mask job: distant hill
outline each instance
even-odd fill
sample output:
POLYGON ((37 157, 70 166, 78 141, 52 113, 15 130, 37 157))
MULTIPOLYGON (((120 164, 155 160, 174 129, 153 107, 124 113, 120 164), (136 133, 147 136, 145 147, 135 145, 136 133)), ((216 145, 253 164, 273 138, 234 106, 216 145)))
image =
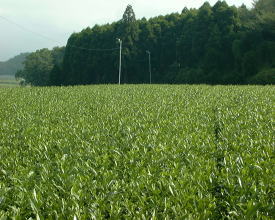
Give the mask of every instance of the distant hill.
POLYGON ((12 58, 7 61, 3 62, 0 62, 0 75, 15 75, 15 74, 18 70, 23 69, 23 63, 27 55, 28 57, 29 53, 21 53, 21 54, 16 56, 12 58))

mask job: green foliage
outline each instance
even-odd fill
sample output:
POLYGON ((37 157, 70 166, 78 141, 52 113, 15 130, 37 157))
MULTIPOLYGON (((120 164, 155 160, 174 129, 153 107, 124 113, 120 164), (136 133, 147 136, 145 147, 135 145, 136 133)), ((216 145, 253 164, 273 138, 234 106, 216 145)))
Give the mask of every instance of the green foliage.
POLYGON ((53 67, 52 63, 53 63, 50 50, 46 49, 42 49, 35 52, 36 53, 31 53, 26 59, 24 63, 24 70, 19 72, 21 73, 20 74, 16 74, 17 77, 21 77, 24 78, 26 83, 31 83, 32 85, 39 86, 44 86, 48 84, 49 79, 49 75, 53 67))
POLYGON ((103 86, 57 87, 45 88, 31 87, 8 89, 1 89, 0 106, 0 219, 9 219, 166 219, 274 219, 274 160, 274 86, 210 86, 128 85, 122 86, 103 86))
POLYGON ((64 52, 64 48, 55 47, 53 50, 44 49, 38 50, 28 55, 23 63, 25 67, 21 70, 17 71, 15 77, 22 80, 21 84, 30 84, 36 86, 59 85, 61 84, 61 67, 63 60, 64 52))
MULTIPOLYGON (((64 85, 117 83, 117 77, 119 50, 109 51, 87 51, 75 48, 75 46, 83 48, 112 48, 117 47, 116 38, 120 38, 123 42, 122 59, 122 83, 149 83, 147 50, 150 50, 152 59, 152 79, 154 83, 192 83, 196 82, 214 84, 245 84, 251 78, 267 68, 271 68, 275 61, 275 40, 274 0, 260 0, 255 3, 254 8, 248 9, 243 5, 238 8, 229 5, 224 1, 219 1, 213 6, 206 2, 198 9, 184 9, 181 14, 175 13, 169 15, 155 17, 148 20, 144 18, 136 21, 134 10, 129 4, 120 21, 105 25, 85 29, 79 33, 72 34, 67 45, 64 60, 62 81, 64 85)), ((273 82, 261 81, 269 84, 273 82)))
POLYGON ((267 69, 263 70, 249 79, 248 82, 250 84, 275 84, 275 68, 271 68, 273 69, 267 69))

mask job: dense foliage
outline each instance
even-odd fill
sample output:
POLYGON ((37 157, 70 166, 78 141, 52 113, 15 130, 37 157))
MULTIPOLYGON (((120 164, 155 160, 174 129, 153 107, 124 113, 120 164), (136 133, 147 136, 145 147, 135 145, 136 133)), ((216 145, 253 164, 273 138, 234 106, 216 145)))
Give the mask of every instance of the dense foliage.
MULTIPOLYGON (((245 4, 238 8, 234 6, 228 6, 225 1, 218 1, 212 7, 207 1, 198 9, 190 9, 184 8, 182 12, 153 18, 136 20, 133 8, 129 5, 126 9, 120 21, 100 26, 96 25, 92 28, 88 27, 79 33, 73 33, 68 40, 62 64, 53 66, 51 61, 48 69, 38 68, 42 71, 30 71, 27 64, 24 77, 26 81, 34 85, 65 85, 118 83, 119 52, 117 38, 121 39, 123 43, 122 58, 122 83, 149 83, 149 78, 147 49, 151 52, 152 70, 152 83, 181 83, 196 84, 200 83, 215 84, 275 84, 275 0, 257 0, 252 9, 247 9, 245 4), (50 74, 52 79, 48 80, 50 74), (29 77, 31 75, 36 78, 29 77)), ((33 56, 41 57, 41 52, 37 51, 33 56)), ((45 60, 50 60, 46 56, 45 60)))
POLYGON ((85 29, 79 33, 75 33, 68 39, 63 66, 63 84, 115 83, 118 79, 118 57, 119 51, 91 51, 75 48, 113 48, 118 46, 115 38, 121 38, 123 42, 122 83, 149 83, 147 50, 151 51, 153 74, 152 79, 154 83, 198 83, 221 84, 236 84, 257 83, 268 84, 275 83, 275 0, 258 0, 252 9, 247 9, 244 5, 238 8, 228 6, 225 1, 218 1, 212 8, 208 2, 198 9, 183 9, 181 14, 176 13, 165 16, 161 16, 149 19, 135 20, 134 14, 127 12, 133 8, 127 8, 121 20, 114 23, 85 29), (124 19, 128 16, 133 18, 124 19))
POLYGON ((150 85, 105 86, 67 87, 0 89, 0 219, 134 219, 275 219, 274 180, 274 115, 274 86, 186 86, 150 85))
POLYGON ((16 56, 6 61, 2 62, 0 62, 0 75, 12 75, 14 76, 17 71, 22 69, 24 68, 23 63, 24 62, 27 55, 29 55, 29 53, 23 53, 21 54, 16 56))
POLYGON ((15 77, 19 79, 22 79, 21 84, 31 84, 37 86, 42 86, 60 84, 61 78, 60 80, 59 74, 63 60, 64 53, 65 49, 64 47, 56 47, 51 50, 47 49, 42 49, 28 55, 23 63, 24 63, 24 68, 16 72, 15 77))

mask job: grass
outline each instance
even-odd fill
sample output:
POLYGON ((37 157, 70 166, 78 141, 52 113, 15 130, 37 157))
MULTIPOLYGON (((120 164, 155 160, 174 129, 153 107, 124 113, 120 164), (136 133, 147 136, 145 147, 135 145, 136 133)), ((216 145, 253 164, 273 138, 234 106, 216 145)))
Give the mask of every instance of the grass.
POLYGON ((0 88, 0 218, 29 219, 29 218, 52 219, 197 219, 274 219, 275 208, 274 199, 274 98, 275 90, 273 86, 189 86, 151 85, 104 85, 94 86, 39 88, 0 88))

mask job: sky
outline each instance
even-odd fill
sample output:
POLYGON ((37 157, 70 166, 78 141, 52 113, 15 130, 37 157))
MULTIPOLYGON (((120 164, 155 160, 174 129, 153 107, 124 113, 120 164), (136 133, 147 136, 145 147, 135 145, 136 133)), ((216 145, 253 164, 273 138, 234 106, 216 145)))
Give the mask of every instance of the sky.
MULTIPOLYGON (((160 15, 164 15, 176 12, 181 12, 184 7, 191 8, 199 8, 206 0, 0 0, 0 61, 5 61, 23 52, 32 52, 38 49, 47 48, 51 48, 55 46, 65 46, 70 35, 74 32, 78 32, 89 26, 91 27, 97 24, 105 24, 120 20, 128 4, 132 4, 137 19, 144 17, 148 18, 160 15)), ((251 8, 253 0, 227 0, 227 4, 239 6, 243 4, 251 8)), ((218 0, 209 0, 208 2, 212 5, 218 0)))

